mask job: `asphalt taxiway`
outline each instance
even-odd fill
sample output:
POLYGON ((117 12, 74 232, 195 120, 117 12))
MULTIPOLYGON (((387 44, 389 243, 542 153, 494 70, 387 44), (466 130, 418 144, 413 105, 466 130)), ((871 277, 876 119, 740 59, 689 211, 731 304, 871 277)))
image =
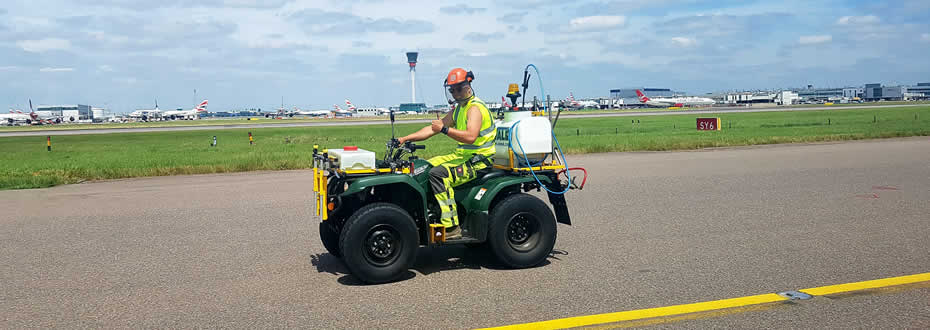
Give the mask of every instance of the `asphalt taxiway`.
MULTIPOLYGON (((924 137, 837 143, 746 147, 680 152, 613 153, 569 156, 569 165, 586 167, 591 174, 586 189, 568 193, 574 226, 560 225, 555 251, 542 266, 519 270, 502 269, 485 254, 460 247, 420 249, 415 267, 400 282, 364 287, 318 242, 317 219, 313 216, 310 171, 285 171, 128 179, 0 193, 0 328, 44 327, 161 327, 468 328, 498 326, 717 300, 930 272, 930 139, 924 137)), ((819 297, 801 301, 613 325, 703 328, 839 327, 924 328, 930 326, 930 287, 927 283, 836 297, 819 297)))

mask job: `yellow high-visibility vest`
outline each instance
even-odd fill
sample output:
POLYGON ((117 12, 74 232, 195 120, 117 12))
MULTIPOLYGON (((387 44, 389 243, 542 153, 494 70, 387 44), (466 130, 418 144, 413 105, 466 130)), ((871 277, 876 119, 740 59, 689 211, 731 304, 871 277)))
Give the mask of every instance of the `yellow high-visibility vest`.
POLYGON ((490 157, 495 154, 495 146, 496 128, 489 110, 484 102, 475 96, 473 96, 466 103, 457 105, 453 112, 454 127, 459 130, 467 130, 467 111, 473 106, 477 106, 482 115, 482 121, 479 133, 477 139, 471 144, 459 143, 455 153, 466 157, 470 157, 475 154, 478 154, 490 157))

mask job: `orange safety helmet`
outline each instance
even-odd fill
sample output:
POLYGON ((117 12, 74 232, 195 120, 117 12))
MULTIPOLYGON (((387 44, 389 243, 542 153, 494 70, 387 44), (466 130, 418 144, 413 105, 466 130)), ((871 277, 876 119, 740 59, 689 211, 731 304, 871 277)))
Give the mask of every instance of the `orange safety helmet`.
POLYGON ((470 82, 474 80, 474 74, 470 71, 466 71, 461 68, 453 68, 449 73, 444 83, 444 86, 447 87, 451 86, 465 82, 470 82))

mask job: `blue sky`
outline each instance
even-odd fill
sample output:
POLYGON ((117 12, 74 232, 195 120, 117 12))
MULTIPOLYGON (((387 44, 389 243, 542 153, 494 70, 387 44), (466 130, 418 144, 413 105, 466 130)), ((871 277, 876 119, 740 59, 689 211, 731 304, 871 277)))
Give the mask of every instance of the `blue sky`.
POLYGON ((541 70, 547 92, 560 99, 573 92, 576 97, 607 97, 609 89, 635 86, 664 87, 696 93, 743 89, 858 85, 869 82, 911 84, 930 80, 930 0, 904 0, 887 3, 875 1, 727 1, 671 0, 563 1, 544 0, 514 1, 243 0, 178 1, 80 0, 66 1, 36 0, 5 2, 0 11, 0 99, 6 106, 24 108, 28 97, 38 104, 80 103, 106 107, 119 112, 151 107, 156 97, 162 108, 192 107, 198 99, 209 98, 211 110, 250 107, 272 108, 280 105, 282 95, 287 107, 328 108, 348 97, 358 106, 391 105, 409 101, 409 79, 404 51, 420 51, 417 98, 434 104, 444 101, 440 83, 450 68, 463 66, 476 72, 476 92, 486 100, 498 100, 508 84, 522 78, 523 65, 534 62, 541 70))

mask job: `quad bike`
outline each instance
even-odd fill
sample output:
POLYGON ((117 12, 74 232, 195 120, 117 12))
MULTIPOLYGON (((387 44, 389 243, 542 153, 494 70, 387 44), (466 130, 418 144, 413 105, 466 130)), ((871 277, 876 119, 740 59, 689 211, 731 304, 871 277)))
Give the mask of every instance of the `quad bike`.
POLYGON ((381 283, 396 279, 413 265, 418 247, 438 245, 467 244, 471 246, 487 244, 494 256, 507 267, 524 268, 538 265, 548 257, 556 240, 556 222, 570 225, 571 221, 564 195, 548 193, 549 202, 555 211, 555 216, 545 201, 524 192, 538 189, 544 184, 549 191, 562 191, 569 183, 560 181, 559 174, 565 167, 557 163, 543 164, 534 168, 535 176, 530 176, 527 168, 504 169, 498 166, 478 171, 475 179, 454 189, 463 234, 459 239, 445 239, 445 228, 440 224, 439 207, 429 187, 430 163, 414 156, 403 158, 425 147, 411 143, 400 144, 393 140, 388 143, 385 158, 373 169, 338 169, 326 150, 314 149, 314 189, 317 193, 317 213, 322 219, 319 229, 323 245, 333 255, 341 258, 354 276, 367 283, 381 283))
MULTIPOLYGON (((520 163, 519 156, 505 146, 509 158, 477 172, 476 178, 454 189, 462 237, 446 240, 445 228, 440 221, 440 209, 429 184, 430 163, 412 155, 426 146, 409 143, 400 144, 393 138, 387 143, 384 158, 376 162, 371 155, 372 166, 358 169, 341 164, 335 152, 314 146, 314 190, 316 194, 316 213, 322 220, 319 227, 322 243, 333 256, 340 257, 353 275, 365 283, 381 283, 396 280, 414 264, 417 249, 422 246, 432 246, 462 244, 473 247, 486 245, 497 259, 510 268, 524 268, 539 265, 550 255, 556 240, 557 223, 572 225, 564 194, 570 188, 584 188, 576 185, 567 176, 561 181, 560 175, 566 172, 564 157, 559 158, 551 147, 551 162, 520 163), (544 188, 548 194, 549 205, 528 191, 544 188)), ((506 128, 498 127, 498 139, 510 135, 506 128)), ((476 157, 472 164, 487 160, 476 157)), ((502 108, 497 119, 504 119, 502 108)), ((352 150, 348 147, 337 151, 352 150)))

